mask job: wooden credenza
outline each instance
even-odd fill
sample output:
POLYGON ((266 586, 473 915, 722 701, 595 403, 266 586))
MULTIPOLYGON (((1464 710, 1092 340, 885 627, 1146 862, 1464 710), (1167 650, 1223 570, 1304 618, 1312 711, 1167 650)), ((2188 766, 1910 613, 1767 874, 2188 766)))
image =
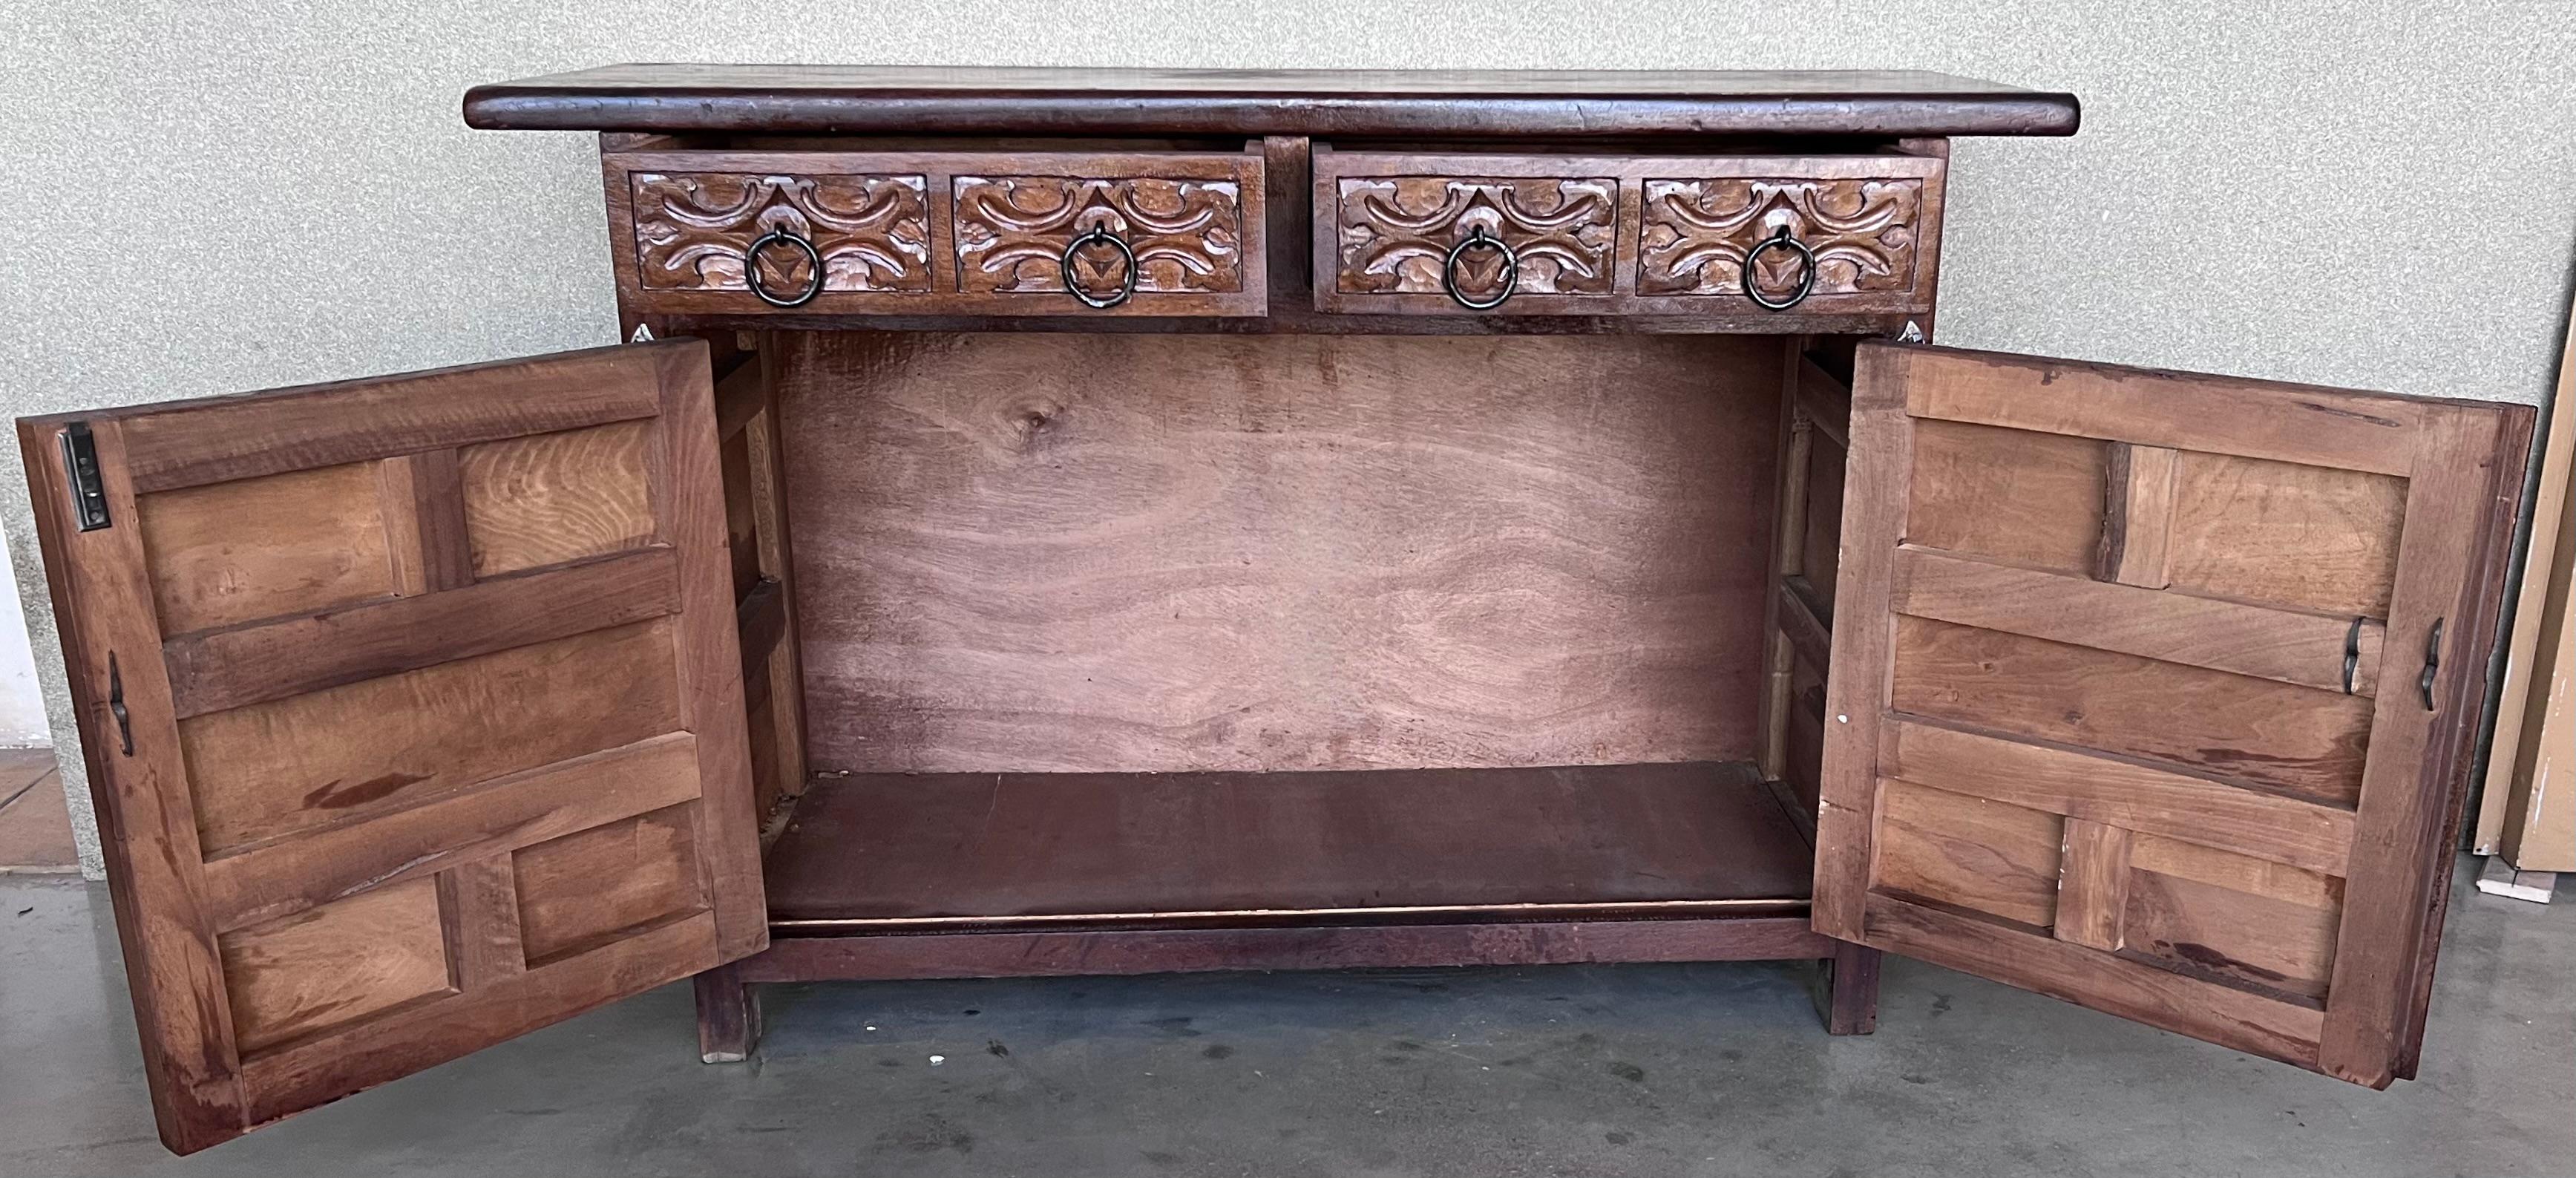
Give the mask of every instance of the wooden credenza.
POLYGON ((182 1153, 637 991, 694 975, 706 1059, 743 1059, 760 1033, 754 985, 786 980, 1665 960, 1816 959, 1829 1030, 1872 1028, 1879 951, 1896 951, 2371 1086, 2413 1073, 2531 414, 2520 409, 1932 348, 1950 137, 2073 133, 2073 98, 1921 74, 1316 74, 621 66, 475 89, 464 110, 475 127, 598 132, 621 346, 428 373, 20 421, 162 1136, 182 1153))

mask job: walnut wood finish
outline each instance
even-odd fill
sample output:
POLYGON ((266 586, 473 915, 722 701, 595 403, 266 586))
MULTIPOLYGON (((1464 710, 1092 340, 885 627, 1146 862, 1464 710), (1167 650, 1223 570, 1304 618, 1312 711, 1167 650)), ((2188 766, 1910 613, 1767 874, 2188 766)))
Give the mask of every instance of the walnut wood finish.
POLYGON ((767 942, 723 541, 707 351, 697 345, 666 343, 221 399, 19 422, 163 1141, 181 1153, 749 952, 767 942), (97 439, 109 526, 77 530, 57 438, 76 419, 97 439))
POLYGON ((842 936, 780 936, 768 950, 740 964, 737 976, 748 982, 1106 975, 1179 972, 1548 965, 1606 962, 1781 960, 1830 956, 1836 943, 1814 932, 1805 919, 1793 916, 1581 921, 1545 920, 1498 923, 1351 924, 1263 927, 1088 929, 842 936))
MULTIPOLYGON (((1457 315, 1463 309, 1444 287, 1443 267, 1450 251, 1476 234, 1498 240, 1519 254, 1518 287, 1484 315, 1684 315, 1720 313, 1796 321, 1812 315, 1924 315, 1931 311, 1946 167, 1943 154, 1692 156, 1344 151, 1319 146, 1313 151, 1315 274, 1334 276, 1315 288, 1315 306, 1323 312, 1457 315), (1810 294, 1784 311, 1761 310, 1742 291, 1743 265, 1753 245, 1784 229, 1815 254, 1815 275, 1810 294)), ((1499 251, 1476 245, 1460 255, 1457 283, 1470 299, 1481 302, 1505 295, 1499 251)), ((1775 301, 1796 295, 1800 264, 1791 252, 1774 248, 1756 262, 1757 289, 1775 301)))
POLYGON ((1300 917, 1476 915, 1505 918, 1803 911, 1811 870, 1805 839, 1749 764, 1700 762, 1475 770, 1453 769, 1291 773, 858 774, 817 783, 767 858, 771 921, 782 932, 1177 920, 1181 914, 1272 922, 1300 917))
MULTIPOLYGON (((762 316, 783 310, 763 301, 746 283, 746 253, 756 237, 778 230, 810 242, 825 265, 820 291, 795 312, 816 315, 1015 316, 1253 316, 1265 310, 1267 289, 1264 162, 1259 152, 609 150, 603 156, 613 259, 623 303, 629 315, 724 314, 762 316), (1065 291, 1061 259, 1068 244, 1096 227, 1119 236, 1136 256, 1135 294, 1115 308, 1091 308, 1065 291)), ((762 289, 792 299, 814 282, 810 261, 792 247, 773 245, 760 252, 762 289)), ((1076 254, 1077 281, 1100 297, 1118 292, 1125 268, 1111 249, 1095 245, 1076 254)))
POLYGON ((2364 1084, 2381 1086, 2412 1070, 2485 655, 2493 639, 2498 563, 2532 423, 2520 406, 2423 400, 1944 350, 1863 345, 1850 433, 1854 457, 1833 654, 1816 898, 1819 931, 1937 962, 2364 1084), (2280 536, 2296 534, 2327 559, 2285 559, 2280 536), (2094 498, 2048 493, 2090 485, 2094 498))
POLYGON ((2075 97, 1917 71, 1295 71, 794 65, 625 64, 479 86, 464 96, 464 121, 477 128, 663 132, 798 132, 848 134, 1245 135, 1448 138, 1664 136, 1685 139, 1736 133, 1912 137, 2073 134, 2080 118, 2075 97))
POLYGON ((824 334, 778 336, 805 674, 815 768, 869 772, 1153 771, 1492 767, 1751 758, 1771 462, 1768 433, 1777 351, 1759 341, 1710 338, 1528 339, 824 334))

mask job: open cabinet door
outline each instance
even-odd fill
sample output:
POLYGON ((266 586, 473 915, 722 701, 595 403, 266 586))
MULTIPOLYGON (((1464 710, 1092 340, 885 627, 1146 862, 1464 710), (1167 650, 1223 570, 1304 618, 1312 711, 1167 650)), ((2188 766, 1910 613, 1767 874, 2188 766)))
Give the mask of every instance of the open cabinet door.
POLYGON ((19 425, 160 1133, 179 1154, 760 949, 767 942, 706 350, 687 340, 243 396, 24 420, 19 425))
POLYGON ((1858 354, 1826 730, 1814 921, 1820 931, 2376 1087, 2412 1073, 2497 607, 2500 570, 2532 420, 2522 407, 2415 399, 1925 347, 1866 344, 1858 354))

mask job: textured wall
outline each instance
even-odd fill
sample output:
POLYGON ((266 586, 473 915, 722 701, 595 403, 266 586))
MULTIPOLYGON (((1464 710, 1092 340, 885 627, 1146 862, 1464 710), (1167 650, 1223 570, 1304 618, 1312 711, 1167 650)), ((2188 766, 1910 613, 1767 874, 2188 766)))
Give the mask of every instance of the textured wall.
MULTIPOLYGON (((2072 140, 1967 140, 1957 144, 1943 271, 1944 342, 2421 393, 2538 401, 2552 376, 2576 222, 2576 5, 2560 0, 2414 3, 2108 4, 2093 0, 1836 3, 1349 0, 1309 4, 805 2, 398 4, 14 2, 0 7, 0 153, 14 182, 0 235, 0 406, 13 415, 347 377, 609 342, 614 334, 593 141, 576 134, 467 132, 456 114, 461 91, 478 82, 630 59, 1246 67, 1927 68, 2080 94, 2086 128, 2072 140)), ((0 502, 56 732, 72 729, 14 446, 0 460, 0 502)))

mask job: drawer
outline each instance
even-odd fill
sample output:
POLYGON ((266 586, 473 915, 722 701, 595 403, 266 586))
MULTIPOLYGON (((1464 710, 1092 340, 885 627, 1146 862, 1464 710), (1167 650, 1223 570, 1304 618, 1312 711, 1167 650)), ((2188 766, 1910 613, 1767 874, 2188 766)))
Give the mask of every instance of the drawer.
POLYGON ((645 313, 972 316, 1086 315, 1243 316, 1266 312, 1263 230, 1263 160, 1255 153, 678 151, 606 155, 613 253, 628 307, 645 313))
POLYGON ((1347 152, 1316 148, 1314 251, 1317 309, 1333 313, 1800 316, 1927 313, 1932 307, 1945 160, 1902 154, 1792 156, 1617 156, 1347 152))

